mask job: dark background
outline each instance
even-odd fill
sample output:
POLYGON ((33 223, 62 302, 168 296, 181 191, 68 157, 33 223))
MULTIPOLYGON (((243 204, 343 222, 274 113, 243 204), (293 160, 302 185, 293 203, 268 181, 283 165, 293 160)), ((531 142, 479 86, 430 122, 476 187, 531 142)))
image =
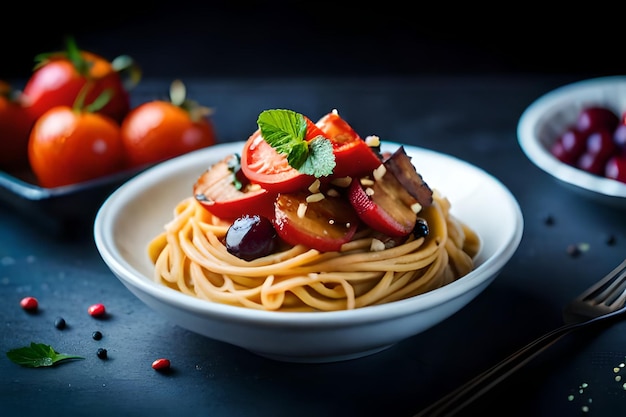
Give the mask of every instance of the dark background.
POLYGON ((586 77, 623 74, 626 60, 626 24, 618 8, 597 2, 563 8, 511 3, 493 5, 441 3, 437 5, 388 0, 375 4, 321 1, 311 2, 244 2, 183 0, 159 1, 140 5, 115 0, 107 2, 51 2, 39 4, 24 1, 5 5, 0 28, 3 46, 0 79, 24 78, 31 74, 35 54, 63 49, 66 34, 74 36, 79 46, 110 59, 123 54, 130 55, 142 68, 145 77, 157 76, 182 78, 212 76, 234 76, 365 75, 558 73, 586 77))

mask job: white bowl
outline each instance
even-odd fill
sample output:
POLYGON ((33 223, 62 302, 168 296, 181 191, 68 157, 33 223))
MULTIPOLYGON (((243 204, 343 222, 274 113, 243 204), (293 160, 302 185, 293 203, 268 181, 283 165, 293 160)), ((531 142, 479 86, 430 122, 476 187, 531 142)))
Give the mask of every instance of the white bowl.
POLYGON ((626 76, 612 76, 585 80, 560 87, 542 96, 535 101, 524 111, 519 120, 517 129, 518 141, 523 151, 534 164, 572 189, 588 197, 604 203, 626 207, 626 183, 594 175, 560 161, 550 153, 550 147, 567 126, 573 125, 578 114, 585 106, 598 105, 612 109, 620 116, 626 109, 626 76))
MULTIPOLYGON (((453 157, 411 146, 404 146, 430 186, 438 189, 451 201, 453 213, 479 234, 482 246, 476 258, 476 268, 466 276, 441 288, 402 301, 344 311, 328 312, 268 312, 204 301, 171 289, 153 280, 153 267, 147 253, 148 242, 162 230, 164 224, 171 220, 175 204, 191 193, 193 181, 211 164, 234 152, 240 152, 243 142, 218 145, 164 162, 140 174, 123 185, 104 202, 97 214, 94 227, 95 242, 103 259, 110 269, 133 294, 173 323, 204 336, 238 346, 260 355, 281 361, 302 362, 329 362, 356 358, 377 352, 433 326, 460 310, 492 282, 517 249, 523 233, 523 217, 517 201, 501 182, 480 169, 453 157)), ((383 149, 396 150, 399 144, 387 144, 383 149)))

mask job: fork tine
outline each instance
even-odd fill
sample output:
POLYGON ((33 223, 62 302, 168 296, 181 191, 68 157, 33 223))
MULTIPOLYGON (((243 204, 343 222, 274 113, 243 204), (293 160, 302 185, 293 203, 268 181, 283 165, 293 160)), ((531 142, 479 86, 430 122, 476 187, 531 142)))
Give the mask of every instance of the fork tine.
POLYGON ((580 322, 609 313, 618 309, 623 306, 626 301, 626 258, 618 266, 566 305, 563 311, 563 317, 566 322, 580 322))
POLYGON ((584 302, 591 303, 595 305, 605 303, 608 305, 613 304, 610 300, 614 299, 624 292, 626 285, 625 279, 626 275, 626 259, 603 278, 580 295, 578 299, 584 302))
POLYGON ((626 301, 626 269, 624 269, 616 279, 615 283, 619 283, 619 285, 612 285, 616 289, 611 296, 606 299, 605 303, 611 307, 622 306, 626 301))

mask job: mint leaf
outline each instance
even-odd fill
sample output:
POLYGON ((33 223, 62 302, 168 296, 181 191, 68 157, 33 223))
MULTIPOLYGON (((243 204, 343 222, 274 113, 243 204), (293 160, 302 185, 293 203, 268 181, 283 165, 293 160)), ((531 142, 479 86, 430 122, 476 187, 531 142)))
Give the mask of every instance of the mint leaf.
POLYGON ((30 346, 13 349, 6 353, 7 357, 13 362, 21 366, 34 368, 37 367, 47 367, 52 366, 62 361, 73 359, 83 359, 85 358, 75 355, 61 354, 55 351, 51 346, 44 344, 31 342, 30 346))
POLYGON ((320 136, 318 136, 309 142, 309 156, 301 167, 300 172, 318 177, 325 176, 333 172, 336 164, 333 152, 333 147, 330 141, 320 136))
POLYGON ((330 175, 335 165, 332 145, 328 139, 320 137, 314 139, 328 144, 318 143, 315 151, 312 144, 314 140, 308 143, 305 139, 307 131, 307 121, 302 114, 290 110, 278 109, 263 111, 259 116, 257 122, 263 138, 269 144, 279 153, 286 155, 289 165, 303 173, 313 175, 317 177, 330 175), (326 151, 330 146, 330 152, 326 151))

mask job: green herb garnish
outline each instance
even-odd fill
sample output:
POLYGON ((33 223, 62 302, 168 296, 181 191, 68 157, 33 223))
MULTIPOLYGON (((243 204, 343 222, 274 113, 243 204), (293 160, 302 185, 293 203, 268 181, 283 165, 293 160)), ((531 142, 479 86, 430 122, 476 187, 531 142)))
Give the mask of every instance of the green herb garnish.
POLYGON ((21 366, 34 368, 37 367, 47 367, 55 365, 62 361, 77 359, 84 359, 83 357, 74 355, 62 354, 55 351, 51 346, 44 344, 31 342, 30 346, 13 349, 6 353, 7 357, 13 362, 21 366))
POLYGON ((336 164, 331 141, 319 135, 307 142, 306 138, 307 123, 305 118, 302 114, 289 110, 275 109, 263 111, 259 116, 257 122, 264 140, 274 148, 278 153, 286 155, 288 164, 302 173, 318 177, 331 175, 336 164))

